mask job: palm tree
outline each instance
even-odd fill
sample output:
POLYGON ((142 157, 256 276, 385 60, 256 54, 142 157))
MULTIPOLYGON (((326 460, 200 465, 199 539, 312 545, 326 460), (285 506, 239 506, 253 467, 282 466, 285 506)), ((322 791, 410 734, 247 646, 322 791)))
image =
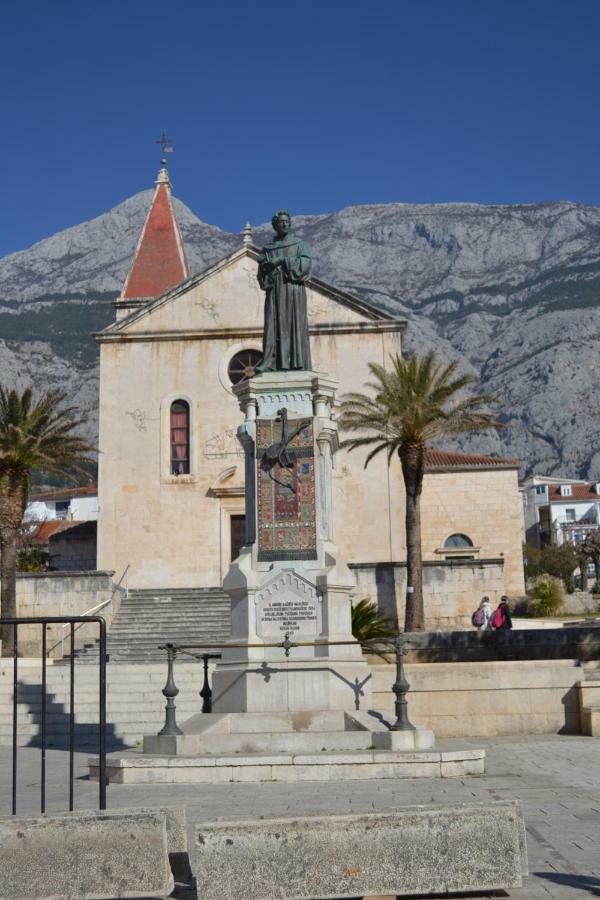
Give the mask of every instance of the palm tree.
POLYGON ((368 366, 375 380, 366 385, 374 394, 351 393, 342 397, 340 424, 342 430, 358 434, 343 441, 342 446, 352 450, 363 447, 372 447, 365 460, 365 468, 379 452, 386 451, 389 466, 396 452, 400 459, 406 495, 405 523, 407 562, 407 576, 405 630, 411 631, 424 629, 422 579, 420 502, 428 442, 441 437, 502 427, 496 416, 484 409, 495 401, 487 395, 456 397, 467 387, 476 382, 475 376, 457 374, 457 362, 444 367, 432 351, 421 358, 415 356, 406 361, 399 355, 392 356, 390 369, 374 363, 368 366))
MULTIPOLYGON (((18 538, 27 502, 32 471, 38 469, 73 479, 75 473, 89 474, 81 467, 84 463, 94 461, 88 454, 95 449, 82 438, 72 432, 86 420, 76 417, 76 408, 63 406, 65 395, 58 391, 47 391, 35 402, 32 388, 25 389, 22 394, 0 387, 0 613, 9 618, 16 617, 16 579, 18 538)), ((14 655, 13 628, 6 627, 2 636, 2 651, 4 656, 14 655)))

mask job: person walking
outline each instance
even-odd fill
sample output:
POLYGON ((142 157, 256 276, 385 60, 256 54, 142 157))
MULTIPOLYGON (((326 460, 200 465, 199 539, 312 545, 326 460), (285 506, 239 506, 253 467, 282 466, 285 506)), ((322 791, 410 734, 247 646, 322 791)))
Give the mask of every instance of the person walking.
POLYGON ((491 617, 491 627, 496 631, 508 632, 513 627, 508 604, 508 597, 503 595, 498 606, 491 617))
POLYGON ((491 628, 492 607, 488 596, 483 596, 477 609, 473 614, 472 619, 472 624, 480 631, 490 630, 491 628))

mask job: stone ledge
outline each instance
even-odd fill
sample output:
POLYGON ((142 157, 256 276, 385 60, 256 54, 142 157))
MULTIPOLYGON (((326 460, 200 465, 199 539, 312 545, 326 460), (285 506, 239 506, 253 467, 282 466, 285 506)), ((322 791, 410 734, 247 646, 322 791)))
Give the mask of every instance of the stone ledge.
MULTIPOLYGON (((72 898, 164 898, 172 891, 174 881, 169 867, 168 852, 167 816, 165 810, 157 810, 143 812, 129 811, 57 815, 40 818, 4 818, 0 820, 0 900, 68 900, 72 898)), ((182 836, 178 827, 172 819, 170 829, 174 846, 181 846, 182 836)))
MULTIPOLYGON (((145 756, 133 753, 107 759, 107 773, 110 782, 119 784, 140 783, 200 783, 294 781, 304 780, 324 781, 427 777, 460 777, 470 775, 483 775, 485 771, 485 750, 464 750, 415 752, 403 753, 399 751, 371 750, 321 752, 317 754, 276 755, 256 754, 187 757, 145 756)), ((98 776, 98 757, 89 757, 90 777, 95 780, 98 776)))
POLYGON ((519 801, 497 801, 453 807, 405 807, 393 813, 380 813, 274 818, 200 823, 195 826, 195 857, 199 896, 211 900, 230 900, 233 896, 253 900, 273 900, 284 896, 304 900, 316 897, 355 898, 365 896, 392 896, 484 892, 520 887, 528 868, 524 823, 519 801))

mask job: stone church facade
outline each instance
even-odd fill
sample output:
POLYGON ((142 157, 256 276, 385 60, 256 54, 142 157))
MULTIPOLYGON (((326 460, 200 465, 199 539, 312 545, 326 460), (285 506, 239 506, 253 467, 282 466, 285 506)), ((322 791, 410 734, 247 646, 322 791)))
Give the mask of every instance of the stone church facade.
MULTIPOLYGON (((239 249, 201 273, 190 275, 179 230, 171 207, 168 174, 163 168, 129 275, 118 303, 115 323, 96 336, 101 345, 98 567, 120 573, 129 565, 128 585, 137 588, 218 587, 244 539, 244 455, 234 433, 242 418, 232 385, 252 372, 260 358, 264 296, 256 280, 258 253, 247 232, 239 249)), ((517 461, 434 452, 430 456, 423 494, 423 540, 426 614, 429 626, 465 624, 481 594, 523 593, 522 534, 517 461)), ((341 553, 357 574, 357 597, 370 596, 394 618, 403 604, 404 494, 400 466, 377 456, 365 471, 363 452, 338 452, 334 477, 335 538, 341 553)), ((346 391, 363 390, 372 360, 385 365, 390 355, 401 351, 406 321, 382 312, 315 277, 306 284, 313 368, 339 381, 338 399, 346 391)))

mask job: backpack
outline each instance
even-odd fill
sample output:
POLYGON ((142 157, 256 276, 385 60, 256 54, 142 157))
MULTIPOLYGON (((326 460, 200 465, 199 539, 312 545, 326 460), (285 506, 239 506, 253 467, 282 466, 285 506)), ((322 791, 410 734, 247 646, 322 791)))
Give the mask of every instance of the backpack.
POLYGON ((505 620, 505 614, 503 609, 499 606, 494 612, 491 620, 491 624, 494 629, 500 628, 503 624, 505 620))
POLYGON ((485 622, 485 613, 482 607, 478 607, 472 615, 472 622, 473 626, 478 627, 482 626, 485 622))

